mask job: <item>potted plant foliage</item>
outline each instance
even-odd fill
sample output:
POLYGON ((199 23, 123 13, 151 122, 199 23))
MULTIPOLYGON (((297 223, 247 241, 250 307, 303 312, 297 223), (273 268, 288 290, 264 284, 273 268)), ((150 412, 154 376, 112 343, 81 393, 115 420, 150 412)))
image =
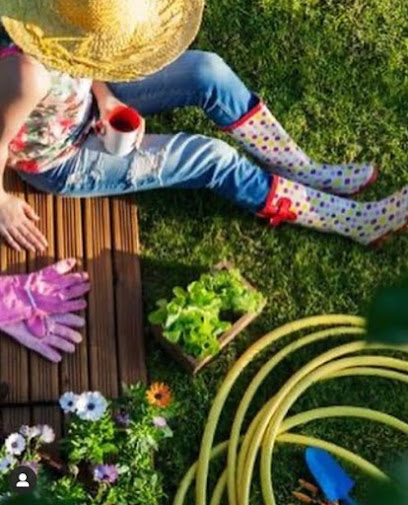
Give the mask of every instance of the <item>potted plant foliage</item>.
POLYGON ((211 272, 203 275, 197 280, 191 283, 187 288, 177 287, 173 289, 173 298, 169 301, 160 299, 157 303, 158 308, 149 315, 149 321, 153 326, 153 333, 162 346, 170 352, 188 371, 195 374, 207 364, 232 340, 260 314, 264 307, 266 302, 262 294, 244 279, 238 270, 227 263, 220 264, 211 272))
POLYGON ((55 434, 50 426, 22 426, 18 432, 10 434, 0 448, 0 503, 11 503, 14 498, 24 503, 25 497, 13 497, 10 492, 8 478, 11 471, 20 466, 28 466, 38 474, 38 486, 28 498, 34 503, 49 503, 49 498, 53 497, 52 503, 87 505, 128 505, 133 502, 142 505, 158 505, 164 495, 160 476, 154 466, 153 456, 164 439, 173 436, 168 422, 174 411, 171 391, 165 384, 155 383, 149 388, 142 384, 126 387, 123 396, 115 402, 109 402, 100 392, 86 392, 79 395, 69 392, 60 397, 60 405, 66 416, 67 426, 66 436, 59 444, 58 457, 47 448, 54 442, 55 434))

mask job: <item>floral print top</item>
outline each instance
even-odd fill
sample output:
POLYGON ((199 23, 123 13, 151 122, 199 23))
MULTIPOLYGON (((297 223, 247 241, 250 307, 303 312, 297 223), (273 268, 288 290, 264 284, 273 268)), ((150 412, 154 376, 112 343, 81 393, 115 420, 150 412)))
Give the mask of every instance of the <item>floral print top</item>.
MULTIPOLYGON (((92 80, 75 78, 48 68, 51 79, 51 86, 47 95, 37 106, 28 118, 18 134, 9 145, 9 158, 7 162, 7 166, 19 171, 34 173, 40 173, 57 166, 67 159, 73 156, 79 149, 90 129, 92 122, 92 95, 91 90, 92 80)), ((0 48, 0 60, 18 52, 18 48, 14 47, 0 48)))

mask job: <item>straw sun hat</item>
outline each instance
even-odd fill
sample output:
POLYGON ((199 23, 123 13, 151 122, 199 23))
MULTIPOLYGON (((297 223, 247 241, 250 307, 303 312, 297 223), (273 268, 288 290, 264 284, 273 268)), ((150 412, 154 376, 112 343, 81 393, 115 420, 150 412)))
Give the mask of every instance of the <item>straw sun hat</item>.
POLYGON ((127 81, 140 79, 161 69, 173 61, 184 52, 197 35, 203 14, 204 0, 0 0, 0 9, 1 21, 12 39, 24 52, 35 57, 48 66, 76 77, 85 77, 103 81, 127 81))

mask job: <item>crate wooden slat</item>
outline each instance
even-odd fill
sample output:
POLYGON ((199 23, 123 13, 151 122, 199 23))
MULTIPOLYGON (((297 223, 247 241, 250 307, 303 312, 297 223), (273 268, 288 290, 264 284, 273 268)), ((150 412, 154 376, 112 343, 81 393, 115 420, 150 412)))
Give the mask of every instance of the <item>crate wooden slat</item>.
MULTIPOLYGON (((0 243, 0 261, 1 273, 32 271, 62 258, 77 257, 91 276, 92 290, 88 300, 87 325, 83 332, 83 341, 73 356, 66 356, 60 365, 52 365, 33 353, 27 351, 6 336, 0 334, 0 437, 22 425, 32 422, 52 424, 58 433, 62 420, 59 410, 55 406, 60 395, 67 390, 79 392, 90 389, 98 390, 107 396, 114 397, 118 395, 121 382, 131 383, 140 380, 146 380, 146 369, 143 336, 142 305, 142 294, 139 257, 139 236, 137 210, 134 199, 92 199, 83 200, 56 198, 27 189, 27 200, 41 216, 40 226, 50 242, 50 247, 45 255, 28 255, 15 253, 4 244, 0 243)), ((24 198, 24 187, 12 173, 8 177, 13 192, 24 198)))

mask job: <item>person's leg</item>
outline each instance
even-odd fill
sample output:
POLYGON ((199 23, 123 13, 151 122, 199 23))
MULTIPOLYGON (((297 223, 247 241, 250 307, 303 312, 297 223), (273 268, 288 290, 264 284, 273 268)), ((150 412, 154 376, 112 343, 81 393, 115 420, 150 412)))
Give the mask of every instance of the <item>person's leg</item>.
POLYGON ((319 163, 313 160, 299 147, 269 110, 265 103, 261 102, 239 121, 223 129, 229 133, 249 152, 268 166, 272 167, 273 172, 287 177, 304 184, 336 194, 345 195, 356 194, 375 182, 378 176, 378 170, 374 165, 366 163, 333 164, 319 163))
POLYGON ((275 176, 265 207, 258 215, 269 220, 271 226, 278 226, 283 222, 287 221, 327 233, 336 233, 347 237, 363 245, 380 245, 397 232, 401 232, 407 229, 408 223, 408 186, 387 198, 377 202, 358 202, 313 189, 279 176, 275 176))
POLYGON ((375 181, 377 174, 376 168, 368 164, 353 164, 333 165, 317 163, 310 159, 295 143, 264 104, 245 85, 227 64, 217 54, 199 51, 188 51, 176 61, 161 71, 139 82, 110 84, 112 90, 120 100, 138 109, 143 116, 182 107, 193 106, 201 107, 216 124, 236 138, 245 149, 276 172, 303 183, 339 194, 353 194, 375 181))
POLYGON ((110 86, 114 94, 123 102, 135 108, 144 116, 184 107, 194 106, 202 108, 210 118, 220 127, 225 127, 238 120, 256 105, 258 100, 254 94, 250 92, 244 84, 226 63, 217 55, 213 53, 200 51, 187 51, 181 57, 161 71, 140 81, 128 83, 111 83, 110 86))
POLYGON ((25 174, 24 179, 39 189, 69 196, 94 196, 123 194, 163 187, 184 188, 208 188, 268 220, 273 227, 285 221, 326 232, 336 233, 350 238, 364 245, 372 244, 405 227, 408 221, 408 187, 379 202, 364 203, 356 202, 322 192, 277 176, 271 176, 223 142, 198 135, 179 134, 175 135, 147 135, 140 150, 123 159, 107 154, 98 139, 91 138, 77 156, 62 166, 40 175, 25 174))
POLYGON ((271 176, 224 142, 199 135, 180 134, 174 135, 146 135, 140 149, 134 151, 125 157, 117 157, 107 153, 98 137, 91 135, 77 155, 58 167, 40 174, 21 173, 22 179, 42 191, 73 197, 93 197, 125 194, 166 187, 192 189, 207 188, 249 210, 255 213, 263 208, 271 185, 271 176))

